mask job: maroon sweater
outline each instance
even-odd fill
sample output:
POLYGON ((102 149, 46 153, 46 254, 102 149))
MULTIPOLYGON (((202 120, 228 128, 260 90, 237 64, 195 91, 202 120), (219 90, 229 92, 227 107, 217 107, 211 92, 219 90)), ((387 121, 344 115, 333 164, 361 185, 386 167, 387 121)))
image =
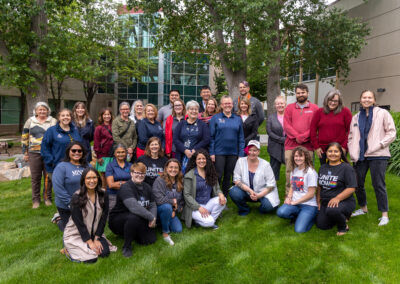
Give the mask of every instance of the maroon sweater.
POLYGON ((352 119, 352 115, 349 109, 344 106, 342 110, 339 114, 334 114, 332 111, 327 114, 325 113, 323 108, 319 108, 315 114, 311 122, 310 133, 311 142, 314 149, 321 148, 324 152, 327 145, 332 142, 338 142, 341 146, 347 150, 347 146, 350 124, 352 119))
POLYGON ((111 133, 111 125, 106 126, 104 125, 100 125, 95 128, 94 137, 94 150, 98 159, 109 156, 109 151, 113 144, 113 138, 111 133))

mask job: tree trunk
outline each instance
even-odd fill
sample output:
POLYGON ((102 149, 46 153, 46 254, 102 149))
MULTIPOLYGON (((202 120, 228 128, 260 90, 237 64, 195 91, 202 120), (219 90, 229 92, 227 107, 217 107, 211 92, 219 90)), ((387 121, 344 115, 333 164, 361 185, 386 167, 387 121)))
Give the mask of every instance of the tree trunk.
POLYGON ((273 45, 273 53, 274 57, 271 62, 267 78, 267 116, 274 112, 275 112, 274 105, 275 98, 281 94, 280 83, 280 53, 279 55, 281 45, 279 32, 279 19, 276 19, 274 23, 274 30, 276 34, 271 38, 273 45))
POLYGON ((47 17, 45 13, 45 0, 36 0, 36 3, 40 8, 37 14, 32 17, 31 24, 31 29, 33 33, 38 37, 31 49, 33 55, 30 60, 29 65, 31 69, 36 75, 36 80, 30 89, 27 97, 27 101, 28 109, 33 109, 35 103, 39 101, 47 102, 48 100, 47 96, 48 92, 47 80, 46 71, 46 64, 41 59, 40 49, 40 45, 43 40, 47 34, 47 17))
POLYGON ((89 112, 90 112, 90 109, 92 101, 94 97, 97 93, 98 89, 98 85, 96 82, 90 81, 83 81, 84 95, 85 93, 86 102, 86 106, 89 112))
POLYGON ((320 77, 318 73, 316 73, 315 86, 315 104, 319 105, 318 104, 319 98, 319 85, 320 77))
MULTIPOLYGON (((22 131, 24 123, 24 117, 26 106, 26 96, 22 89, 20 89, 20 95, 21 105, 19 119, 19 128, 18 130, 21 134, 22 132, 22 131)), ((28 118, 30 115, 29 113, 30 109, 28 109, 28 110, 28 118)))

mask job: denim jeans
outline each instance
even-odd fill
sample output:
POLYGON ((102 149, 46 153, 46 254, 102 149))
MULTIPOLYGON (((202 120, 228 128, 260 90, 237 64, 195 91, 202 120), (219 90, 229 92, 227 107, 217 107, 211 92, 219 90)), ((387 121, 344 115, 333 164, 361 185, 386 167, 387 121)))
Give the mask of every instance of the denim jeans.
POLYGON ((242 216, 244 216, 250 213, 250 208, 247 204, 247 202, 260 202, 261 204, 259 208, 259 212, 263 214, 268 213, 274 210, 276 208, 271 205, 271 204, 269 200, 265 197, 260 198, 256 201, 254 201, 250 198, 249 194, 238 187, 234 186, 230 189, 229 194, 232 200, 237 206, 239 211, 238 214, 242 216))
POLYGON ((299 233, 303 233, 309 231, 312 227, 315 221, 316 216, 318 212, 318 206, 303 205, 305 204, 292 205, 284 204, 278 208, 277 212, 277 216, 282 218, 289 219, 295 219, 295 232, 299 233))
POLYGON ((173 213, 172 205, 168 203, 166 203, 159 206, 157 206, 157 214, 161 223, 162 231, 164 233, 168 233, 173 232, 178 233, 182 231, 182 225, 179 219, 176 215, 174 216, 176 217, 172 218, 172 211, 173 213))

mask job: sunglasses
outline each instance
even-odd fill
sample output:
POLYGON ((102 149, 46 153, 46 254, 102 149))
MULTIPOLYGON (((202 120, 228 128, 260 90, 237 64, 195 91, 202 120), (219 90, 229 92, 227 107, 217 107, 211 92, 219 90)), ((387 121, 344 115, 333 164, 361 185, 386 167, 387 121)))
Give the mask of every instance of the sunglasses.
POLYGON ((133 174, 140 176, 145 176, 146 174, 147 173, 137 172, 133 172, 133 174))
POLYGON ((71 149, 70 151, 73 153, 81 153, 84 151, 81 149, 71 149))

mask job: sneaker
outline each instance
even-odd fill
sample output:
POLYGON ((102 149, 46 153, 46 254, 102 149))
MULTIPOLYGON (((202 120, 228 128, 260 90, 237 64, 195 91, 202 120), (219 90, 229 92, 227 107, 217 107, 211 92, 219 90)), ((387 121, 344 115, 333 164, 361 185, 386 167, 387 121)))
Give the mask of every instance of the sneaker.
POLYGON ((389 218, 387 217, 383 217, 379 218, 380 222, 379 222, 378 226, 383 226, 388 224, 389 222, 389 218))
POLYGON ((32 209, 36 209, 39 208, 40 204, 39 202, 33 202, 32 209))
POLYGON ((212 226, 213 231, 214 230, 215 230, 219 229, 219 226, 215 224, 212 226))
POLYGON ((364 215, 368 213, 368 212, 363 211, 361 208, 355 211, 351 214, 351 217, 359 216, 360 215, 364 215))
POLYGON ((61 218, 59 213, 57 212, 53 215, 53 219, 52 217, 51 222, 56 224, 57 222, 58 224, 58 220, 61 218))
POLYGON ((168 235, 167 237, 163 237, 164 241, 166 242, 171 246, 175 245, 174 244, 174 243, 170 236, 168 235))
POLYGON ((132 256, 132 249, 130 248, 123 247, 122 249, 122 253, 124 257, 128 258, 132 256))
POLYGON ((46 206, 51 206, 52 204, 51 200, 47 199, 46 199, 44 203, 45 203, 46 206))

